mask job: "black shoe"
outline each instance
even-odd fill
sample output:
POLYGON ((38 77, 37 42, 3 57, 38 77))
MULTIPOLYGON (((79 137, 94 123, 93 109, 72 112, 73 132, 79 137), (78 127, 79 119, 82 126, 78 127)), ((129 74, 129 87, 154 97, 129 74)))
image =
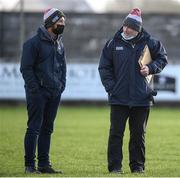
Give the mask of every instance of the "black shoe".
POLYGON ((111 171, 110 172, 110 173, 119 174, 123 174, 123 170, 121 169, 115 169, 111 171))
POLYGON ((64 172, 60 171, 57 171, 55 170, 50 166, 46 167, 38 167, 38 171, 41 173, 55 174, 61 174, 64 172))
POLYGON ((132 173, 141 173, 139 174, 144 173, 144 169, 142 168, 139 168, 131 170, 132 173))
POLYGON ((35 169, 37 168, 33 167, 25 167, 25 173, 29 174, 30 173, 35 173, 40 174, 40 172, 35 169))

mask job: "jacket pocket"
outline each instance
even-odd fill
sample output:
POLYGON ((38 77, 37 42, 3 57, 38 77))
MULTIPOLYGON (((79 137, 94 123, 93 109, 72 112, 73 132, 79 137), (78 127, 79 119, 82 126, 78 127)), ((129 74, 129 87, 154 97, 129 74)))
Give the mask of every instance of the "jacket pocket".
POLYGON ((144 79, 137 81, 135 91, 136 95, 135 93, 135 98, 136 96, 138 100, 143 100, 150 99, 152 95, 152 91, 153 91, 149 85, 144 77, 142 78, 144 79))
POLYGON ((114 95, 116 91, 118 86, 117 82, 116 82, 113 87, 111 91, 109 93, 110 96, 114 95))

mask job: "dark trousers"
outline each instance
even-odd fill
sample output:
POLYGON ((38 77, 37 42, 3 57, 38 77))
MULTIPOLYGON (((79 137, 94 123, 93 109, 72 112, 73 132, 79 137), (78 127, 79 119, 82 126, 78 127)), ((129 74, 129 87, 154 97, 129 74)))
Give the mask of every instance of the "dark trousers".
POLYGON ((115 105, 111 105, 110 122, 111 123, 110 128, 109 136, 108 149, 108 167, 109 171, 111 171, 115 169, 121 169, 122 165, 123 154, 122 150, 124 133, 127 119, 129 118, 129 128, 130 132, 129 149, 129 165, 131 170, 142 168, 144 169, 145 157, 145 132, 148 118, 149 114, 149 107, 133 107, 131 108, 127 106, 115 105))
POLYGON ((59 104, 60 100, 60 94, 57 96, 53 96, 45 89, 41 88, 38 92, 33 94, 26 90, 26 97, 27 105, 28 117, 27 128, 24 140, 25 156, 25 166, 35 166, 36 151, 36 147, 37 147, 38 155, 38 166, 41 167, 48 166, 50 165, 49 156, 51 137, 51 135, 53 131, 54 122, 59 104))

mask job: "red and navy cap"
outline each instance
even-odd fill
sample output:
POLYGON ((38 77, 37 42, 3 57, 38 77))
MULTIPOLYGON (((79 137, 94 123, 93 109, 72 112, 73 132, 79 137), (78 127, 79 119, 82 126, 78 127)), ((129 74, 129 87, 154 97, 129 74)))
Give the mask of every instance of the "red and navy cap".
POLYGON ((65 14, 63 12, 56 8, 49 8, 51 9, 47 9, 44 13, 44 17, 43 18, 44 22, 44 26, 47 28, 48 28, 54 25, 61 17, 65 17, 65 14))
POLYGON ((141 10, 139 8, 135 8, 131 10, 131 11, 125 19, 123 23, 123 26, 128 26, 128 27, 133 29, 134 30, 138 32, 140 32, 142 28, 142 23, 141 10))

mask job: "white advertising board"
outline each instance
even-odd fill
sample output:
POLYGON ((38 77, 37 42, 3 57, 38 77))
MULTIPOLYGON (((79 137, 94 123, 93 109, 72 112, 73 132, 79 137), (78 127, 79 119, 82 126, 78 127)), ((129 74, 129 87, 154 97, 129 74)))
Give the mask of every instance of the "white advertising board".
MULTIPOLYGON (((67 64, 67 82, 66 89, 62 96, 62 100, 94 100, 98 101, 107 100, 107 95, 101 83, 98 71, 98 64, 67 64)), ((24 82, 22 78, 21 74, 19 70, 19 65, 15 63, 0 63, 0 99, 23 100, 25 99, 24 86, 24 82)), ((168 65, 162 72, 159 79, 157 84, 156 84, 159 89, 158 94, 155 98, 156 101, 180 101, 180 65, 168 65), (167 83, 168 79, 167 78, 173 79, 174 83, 167 83)))

